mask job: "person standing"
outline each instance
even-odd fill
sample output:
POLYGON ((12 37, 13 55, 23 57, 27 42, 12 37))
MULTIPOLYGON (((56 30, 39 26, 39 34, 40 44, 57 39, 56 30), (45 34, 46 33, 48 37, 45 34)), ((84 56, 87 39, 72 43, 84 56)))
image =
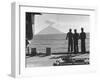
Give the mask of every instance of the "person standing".
POLYGON ((74 44, 74 52, 75 54, 78 53, 78 46, 79 34, 78 34, 76 29, 75 28, 73 36, 74 44))
POLYGON ((87 33, 85 33, 83 28, 81 28, 80 38, 81 42, 81 52, 84 53, 86 52, 85 44, 86 34, 87 33))
POLYGON ((29 54, 29 42, 26 38, 26 46, 27 54, 29 54))
POLYGON ((68 38, 68 52, 70 53, 71 52, 72 54, 73 48, 73 36, 72 29, 69 29, 69 32, 67 34, 66 41, 68 38))

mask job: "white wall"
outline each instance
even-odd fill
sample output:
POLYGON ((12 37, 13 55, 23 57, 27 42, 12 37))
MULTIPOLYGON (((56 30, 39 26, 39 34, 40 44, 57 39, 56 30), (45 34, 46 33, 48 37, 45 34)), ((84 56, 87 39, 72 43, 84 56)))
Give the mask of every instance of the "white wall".
POLYGON ((49 76, 42 76, 38 77, 36 76, 28 78, 24 78, 21 80, 34 80, 32 79, 37 80, 98 80, 100 79, 99 75, 100 71, 100 50, 99 52, 100 46, 99 48, 100 42, 99 43, 100 39, 100 35, 99 37, 100 31, 99 32, 100 26, 100 22, 99 24, 100 18, 100 0, 1 0, 0 3, 0 11, 1 9, 0 14, 0 38, 1 36, 0 43, 0 80, 13 80, 12 76, 11 78, 10 76, 11 58, 11 2, 16 1, 33 2, 33 4, 41 6, 43 5, 52 6, 59 6, 66 7, 68 5, 85 6, 89 7, 87 6, 93 6, 98 8, 97 15, 97 23, 96 21, 97 26, 95 26, 96 34, 98 35, 94 36, 95 38, 94 46, 97 46, 95 47, 96 49, 95 48, 96 51, 94 52, 98 53, 98 58, 97 56, 98 62, 98 69, 97 73, 93 73, 87 74, 83 73, 79 74, 59 75, 53 76, 47 75, 49 76))

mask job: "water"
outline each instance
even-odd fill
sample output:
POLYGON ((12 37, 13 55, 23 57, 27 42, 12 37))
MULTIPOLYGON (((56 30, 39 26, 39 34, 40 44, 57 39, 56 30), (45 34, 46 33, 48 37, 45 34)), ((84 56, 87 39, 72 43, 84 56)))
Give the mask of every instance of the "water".
MULTIPOLYGON (((66 40, 66 34, 50 34, 46 35, 34 35, 33 40, 32 39, 30 46, 29 44, 30 48, 36 48, 37 50, 37 52, 45 53, 46 51, 46 49, 47 47, 51 48, 51 52, 54 53, 64 52, 68 52, 68 40, 66 40)), ((90 46, 89 44, 90 42, 90 38, 89 33, 86 33, 86 38, 87 36, 86 41, 86 51, 89 51, 90 47, 89 49, 90 46)), ((80 40, 78 41, 79 45, 78 44, 79 48, 79 52, 81 47, 79 46, 81 46, 80 41, 80 40)))

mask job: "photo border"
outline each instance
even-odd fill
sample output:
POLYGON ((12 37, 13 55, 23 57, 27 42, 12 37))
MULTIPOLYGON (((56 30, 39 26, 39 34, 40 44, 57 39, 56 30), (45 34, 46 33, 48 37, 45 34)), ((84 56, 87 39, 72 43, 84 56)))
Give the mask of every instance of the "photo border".
MULTIPOLYGON (((92 26, 90 35, 91 41, 89 42, 93 44, 93 37, 95 29, 93 26, 95 26, 95 17, 96 9, 94 8, 80 8, 82 7, 78 8, 68 7, 69 8, 57 7, 53 7, 37 6, 32 6, 32 4, 14 3, 16 2, 12 3, 12 53, 11 58, 12 58, 11 62, 12 60, 11 65, 11 70, 12 76, 16 77, 27 76, 41 75, 45 75, 49 74, 47 75, 57 74, 59 75, 58 71, 59 72, 61 73, 59 74, 73 73, 77 73, 77 72, 81 73, 82 71, 82 73, 87 72, 94 72, 96 71, 95 67, 96 69, 96 57, 95 55, 91 55, 90 53, 90 61, 90 65, 86 65, 83 67, 83 65, 73 66, 67 66, 51 67, 41 67, 40 69, 40 67, 32 69, 32 68, 25 70, 25 67, 24 69, 22 68, 26 66, 22 64, 24 63, 22 62, 26 61, 22 59, 23 54, 25 54, 21 49, 22 45, 20 40, 24 39, 22 38, 24 37, 25 39, 25 35, 23 36, 22 32, 23 33, 22 29, 23 30, 21 18, 23 18, 21 14, 22 9, 21 8, 25 6, 26 7, 31 8, 29 7, 34 8, 32 7, 41 8, 47 8, 47 10, 50 9, 67 10, 71 10, 77 12, 77 10, 80 11, 80 10, 82 11, 86 11, 86 12, 90 11, 92 12, 91 15, 92 13, 91 17, 92 16, 90 20, 92 21, 90 22, 93 22, 91 26, 92 26), (69 69, 71 67, 74 69, 70 71, 68 70, 64 70, 67 68, 69 69), (45 70, 49 71, 43 74, 43 71, 47 71, 45 70), (91 62, 93 62, 93 65, 91 65, 92 64, 91 62), (85 70, 87 69, 87 71, 83 71, 85 70), (80 68, 82 69, 77 69, 80 68), (36 74, 33 73, 35 72, 36 74), (87 68, 88 66, 88 70, 87 68), (37 72, 39 73, 36 73, 37 72)), ((93 49, 94 48, 93 45, 89 44, 91 45, 90 47, 90 51, 91 49, 93 53, 94 52, 93 49)), ((85 13, 88 14, 90 15, 90 13, 85 13)), ((23 20, 25 20, 25 15, 24 18, 23 20)), ((25 31, 25 26, 24 29, 25 31)), ((63 13, 64 15, 64 12, 63 13)))

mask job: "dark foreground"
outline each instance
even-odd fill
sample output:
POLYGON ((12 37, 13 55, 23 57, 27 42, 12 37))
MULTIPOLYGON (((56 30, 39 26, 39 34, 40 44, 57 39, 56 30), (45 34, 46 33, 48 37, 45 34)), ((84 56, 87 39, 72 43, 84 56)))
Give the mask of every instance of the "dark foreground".
POLYGON ((75 65, 85 65, 89 64, 89 52, 84 53, 86 54, 77 53, 79 54, 69 53, 57 53, 59 54, 55 53, 57 54, 53 53, 50 55, 45 55, 44 53, 40 53, 34 56, 32 55, 27 54, 26 57, 26 67, 33 67, 48 66, 60 66, 75 65))

